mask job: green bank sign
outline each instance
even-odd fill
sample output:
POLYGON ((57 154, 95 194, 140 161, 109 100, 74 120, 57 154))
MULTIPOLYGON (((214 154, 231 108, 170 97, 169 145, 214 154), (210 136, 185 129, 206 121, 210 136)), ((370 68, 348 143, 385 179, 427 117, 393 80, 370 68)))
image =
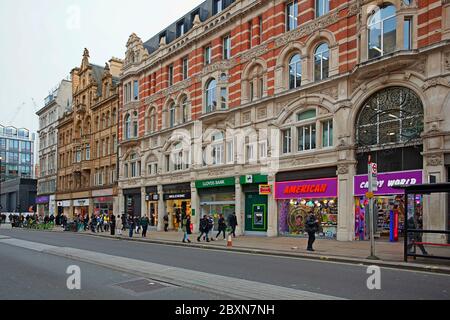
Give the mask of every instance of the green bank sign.
POLYGON ((234 186, 235 184, 235 178, 231 177, 232 178, 224 178, 220 179, 208 180, 196 181, 196 187, 197 189, 208 188, 222 187, 229 186, 234 186))

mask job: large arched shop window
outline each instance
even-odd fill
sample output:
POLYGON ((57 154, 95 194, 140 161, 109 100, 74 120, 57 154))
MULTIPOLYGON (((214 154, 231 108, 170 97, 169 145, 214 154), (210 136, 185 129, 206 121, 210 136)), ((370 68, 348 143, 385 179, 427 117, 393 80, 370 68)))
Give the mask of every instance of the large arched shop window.
MULTIPOLYGON (((379 170, 380 172, 405 170, 421 168, 422 158, 420 155, 420 150, 423 143, 421 137, 424 127, 424 109, 421 100, 411 89, 403 87, 388 87, 376 93, 369 98, 363 106, 358 117, 356 127, 356 141, 359 161, 363 155, 365 160, 369 154, 378 159, 379 170)), ((367 170, 367 162, 364 160, 358 171, 362 171, 367 170)))
POLYGON ((368 20, 368 45, 369 59, 376 58, 395 51, 396 47, 396 32, 397 26, 396 9, 394 5, 390 4, 385 4, 371 15, 368 20))

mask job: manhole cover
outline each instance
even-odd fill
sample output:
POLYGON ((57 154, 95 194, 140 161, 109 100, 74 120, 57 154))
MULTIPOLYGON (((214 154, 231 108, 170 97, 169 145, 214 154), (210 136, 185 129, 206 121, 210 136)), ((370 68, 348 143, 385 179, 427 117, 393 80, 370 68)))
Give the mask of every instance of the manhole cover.
POLYGON ((153 291, 161 289, 168 287, 168 286, 163 285, 154 281, 146 279, 136 279, 138 280, 134 280, 114 285, 121 288, 132 291, 139 294, 142 293, 153 291))

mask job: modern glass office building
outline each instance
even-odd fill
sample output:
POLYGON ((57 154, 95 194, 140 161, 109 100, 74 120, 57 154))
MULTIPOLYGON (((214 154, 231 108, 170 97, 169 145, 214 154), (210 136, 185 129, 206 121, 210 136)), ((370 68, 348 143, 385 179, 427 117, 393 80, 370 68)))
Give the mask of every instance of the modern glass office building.
POLYGON ((0 171, 0 180, 5 181, 17 178, 33 178, 34 174, 33 170, 34 166, 34 148, 35 134, 30 133, 28 129, 20 129, 10 126, 6 127, 0 124, 0 156, 1 160, 0 171))

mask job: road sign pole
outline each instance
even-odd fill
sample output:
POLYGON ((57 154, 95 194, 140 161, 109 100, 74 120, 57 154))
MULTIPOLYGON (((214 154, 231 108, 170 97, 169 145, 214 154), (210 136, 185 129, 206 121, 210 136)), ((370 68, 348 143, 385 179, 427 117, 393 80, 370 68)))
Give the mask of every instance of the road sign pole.
POLYGON ((376 180, 377 168, 376 164, 371 163, 370 155, 369 158, 368 171, 369 193, 371 196, 369 200, 369 216, 370 238, 370 256, 366 259, 375 260, 380 260, 375 254, 375 250, 374 227, 374 201, 373 192, 378 190, 375 184, 378 182, 376 180))

